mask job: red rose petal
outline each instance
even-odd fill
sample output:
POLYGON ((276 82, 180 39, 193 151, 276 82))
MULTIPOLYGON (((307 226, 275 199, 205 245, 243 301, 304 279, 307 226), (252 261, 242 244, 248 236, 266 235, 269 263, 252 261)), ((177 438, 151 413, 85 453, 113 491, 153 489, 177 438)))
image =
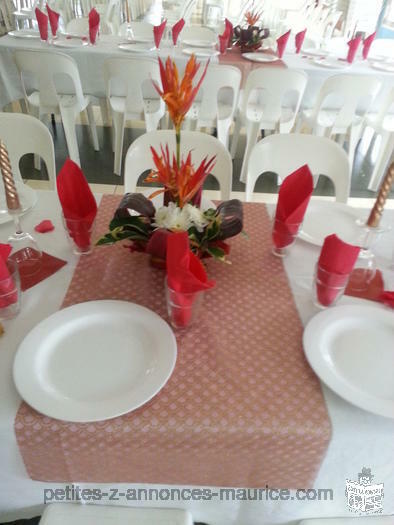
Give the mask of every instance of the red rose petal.
POLYGON ((46 233, 54 230, 54 226, 51 220, 44 220, 37 225, 36 225, 34 229, 38 232, 41 233, 46 233))

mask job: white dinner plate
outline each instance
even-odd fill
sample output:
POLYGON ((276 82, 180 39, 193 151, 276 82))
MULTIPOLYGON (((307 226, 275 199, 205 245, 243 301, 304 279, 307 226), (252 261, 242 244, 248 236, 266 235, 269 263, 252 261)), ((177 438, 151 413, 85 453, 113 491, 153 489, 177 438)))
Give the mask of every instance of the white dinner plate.
POLYGON ((109 419, 131 411, 144 404, 160 391, 169 378, 175 366, 177 349, 175 336, 167 323, 154 312, 136 304, 123 301, 103 300, 82 303, 60 310, 34 327, 19 346, 14 362, 13 373, 16 387, 22 398, 36 410, 48 416, 67 421, 88 422, 109 419))
POLYGON ((17 38, 34 39, 40 39, 40 35, 39 31, 37 31, 30 29, 19 29, 21 30, 10 31, 8 34, 9 36, 17 38))
MULTIPOLYGON (((17 188, 22 211, 21 215, 25 214, 33 208, 36 204, 38 199, 37 192, 33 189, 22 182, 16 182, 16 188, 17 188)), ((7 209, 5 195, 1 190, 0 195, 0 225, 7 223, 12 221, 13 219, 9 213, 5 210, 7 209)))
POLYGON ((316 65, 331 69, 344 69, 350 67, 351 63, 350 65, 346 60, 339 60, 338 58, 332 57, 326 57, 324 58, 315 58, 313 61, 316 65))
POLYGON ((133 53, 148 53, 154 50, 155 48, 153 45, 151 46, 145 44, 131 43, 124 43, 118 45, 118 48, 124 51, 130 52, 133 53))
POLYGON ((273 62, 279 60, 277 56, 269 54, 264 54, 256 52, 252 53, 244 53, 243 52, 242 57, 248 60, 255 62, 261 62, 266 63, 273 62))
POLYGON ((302 48, 300 52, 301 55, 305 55, 313 57, 324 57, 328 56, 329 52, 328 51, 314 48, 305 48, 307 49, 302 48))
POLYGON ((360 211, 356 209, 341 203, 333 202, 311 200, 309 203, 300 232, 299 231, 298 237, 305 241, 318 246, 322 246, 326 236, 335 233, 344 241, 353 244, 359 239, 360 233, 360 229, 355 222, 360 216, 360 211))
POLYGON ((188 47, 206 48, 210 48, 214 46, 215 42, 208 40, 186 39, 188 40, 182 40, 182 44, 188 47))
POLYGON ((379 415, 394 418, 394 386, 393 375, 394 353, 394 316, 392 311, 379 306, 361 305, 345 305, 331 308, 319 313, 311 319, 305 329, 303 337, 304 350, 309 364, 324 383, 345 400, 361 408, 379 415))
POLYGON ((72 48, 86 46, 88 45, 88 41, 84 40, 80 37, 70 37, 72 38, 61 39, 57 39, 53 41, 53 45, 57 47, 66 48, 72 48))
POLYGON ((183 53, 187 55, 193 55, 193 53, 196 57, 209 58, 219 55, 219 51, 217 50, 206 48, 199 48, 195 47, 197 48, 186 48, 182 50, 183 53))
POLYGON ((128 40, 127 38, 125 43, 143 43, 145 44, 150 43, 153 45, 154 40, 153 36, 151 37, 136 36, 129 39, 128 40))
POLYGON ((371 62, 370 65, 373 69, 389 72, 393 73, 394 71, 394 62, 371 62))

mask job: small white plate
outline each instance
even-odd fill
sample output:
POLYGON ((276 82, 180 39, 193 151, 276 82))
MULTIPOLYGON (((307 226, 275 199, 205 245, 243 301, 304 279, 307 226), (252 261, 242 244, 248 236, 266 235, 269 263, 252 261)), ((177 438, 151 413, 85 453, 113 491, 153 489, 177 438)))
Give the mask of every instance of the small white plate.
POLYGON ((394 62, 371 62, 370 65, 373 69, 394 73, 394 62))
POLYGON ((85 40, 84 40, 80 37, 70 37, 72 38, 62 39, 57 39, 53 41, 53 45, 57 47, 66 48, 70 48, 87 46, 89 41, 85 40))
POLYGON ((208 40, 182 40, 182 44, 189 47, 206 48, 210 48, 214 46, 215 46, 216 42, 208 40))
POLYGON ((253 53, 244 53, 243 52, 242 57, 248 60, 255 62, 268 63, 273 62, 279 60, 277 56, 269 54, 265 54, 256 52, 251 52, 253 53))
POLYGON ((196 57, 209 58, 214 57, 219 55, 219 51, 217 50, 206 48, 186 48, 182 50, 182 54, 183 53, 187 55, 193 55, 193 53, 196 57))
POLYGON ((128 39, 126 39, 125 43, 142 43, 147 44, 149 43, 153 45, 154 41, 153 35, 152 37, 142 37, 144 36, 137 37, 139 36, 128 39))
POLYGON ((17 38, 34 39, 40 39, 40 33, 37 31, 30 29, 23 29, 19 30, 11 31, 8 34, 9 36, 17 38))
POLYGON ((318 246, 322 246, 326 236, 334 233, 344 241, 352 244, 356 242, 360 235, 360 229, 355 222, 360 216, 360 212, 356 209, 341 203, 323 201, 311 200, 308 206, 301 229, 298 235, 299 238, 305 241, 318 246))
POLYGON ((118 45, 118 48, 124 51, 125 51, 133 53, 148 53, 156 49, 155 48, 154 46, 147 46, 146 44, 130 43, 124 43, 118 45))
POLYGON ((82 303, 60 310, 35 326, 22 342, 16 354, 13 369, 15 385, 22 398, 35 409, 48 416, 66 421, 87 422, 109 419, 134 410, 148 401, 159 392, 171 375, 175 365, 177 352, 176 339, 169 325, 155 313, 139 305, 123 301, 103 300, 82 303))
POLYGON ((394 387, 393 374, 394 352, 394 316, 392 311, 379 306, 361 305, 345 305, 327 309, 314 316, 305 328, 303 338, 304 350, 309 364, 324 383, 345 400, 363 409, 379 415, 394 418, 394 387))
POLYGON ((331 69, 344 69, 350 67, 351 64, 344 60, 339 60, 338 58, 330 57, 327 57, 323 58, 315 58, 313 61, 316 65, 331 69))
POLYGON ((315 48, 308 48, 304 49, 301 49, 300 53, 301 55, 305 55, 313 57, 321 57, 321 58, 325 57, 329 55, 329 52, 324 50, 320 50, 315 48))

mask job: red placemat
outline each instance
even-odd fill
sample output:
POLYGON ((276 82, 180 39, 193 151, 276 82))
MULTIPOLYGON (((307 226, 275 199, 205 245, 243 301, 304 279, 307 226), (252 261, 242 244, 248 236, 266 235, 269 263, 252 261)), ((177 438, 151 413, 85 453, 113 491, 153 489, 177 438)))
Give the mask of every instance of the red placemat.
MULTIPOLYGON (((36 480, 55 481, 152 483, 219 486, 300 488, 312 486, 330 440, 331 428, 319 381, 307 363, 302 348, 302 327, 282 263, 271 254, 271 224, 264 204, 250 203, 244 206, 246 238, 241 235, 231 240, 230 265, 208 259, 208 275, 218 283, 206 296, 200 323, 177 337, 178 355, 175 370, 165 387, 146 405, 126 415, 97 423, 77 424, 51 419, 36 412, 24 402, 19 409, 15 421, 16 438, 29 476, 36 480)), ((132 301, 152 309, 165 318, 164 272, 151 267, 145 254, 131 253, 121 245, 96 248, 91 256, 81 258, 64 301, 64 306, 96 299, 116 299, 132 301)), ((103 233, 121 197, 103 196, 97 219, 98 232, 103 233)))
POLYGON ((19 266, 19 270, 21 281, 21 290, 25 291, 57 272, 62 267, 68 263, 63 260, 53 256, 45 252, 42 252, 42 256, 39 268, 36 272, 32 273, 28 266, 25 271, 22 264, 19 266))

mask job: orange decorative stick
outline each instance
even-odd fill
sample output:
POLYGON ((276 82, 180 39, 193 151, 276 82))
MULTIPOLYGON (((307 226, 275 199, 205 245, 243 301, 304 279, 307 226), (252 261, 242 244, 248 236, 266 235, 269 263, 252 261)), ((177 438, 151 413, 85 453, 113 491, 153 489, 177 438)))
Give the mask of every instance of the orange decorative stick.
POLYGON ((0 139, 0 168, 4 184, 7 207, 10 212, 19 212, 21 208, 18 193, 16 188, 8 153, 5 145, 0 139))
POLYGON ((390 192, 391 187, 394 180, 394 161, 388 169, 379 190, 377 198, 375 203, 368 218, 367 222, 367 226, 371 228, 378 228, 386 200, 390 192))

